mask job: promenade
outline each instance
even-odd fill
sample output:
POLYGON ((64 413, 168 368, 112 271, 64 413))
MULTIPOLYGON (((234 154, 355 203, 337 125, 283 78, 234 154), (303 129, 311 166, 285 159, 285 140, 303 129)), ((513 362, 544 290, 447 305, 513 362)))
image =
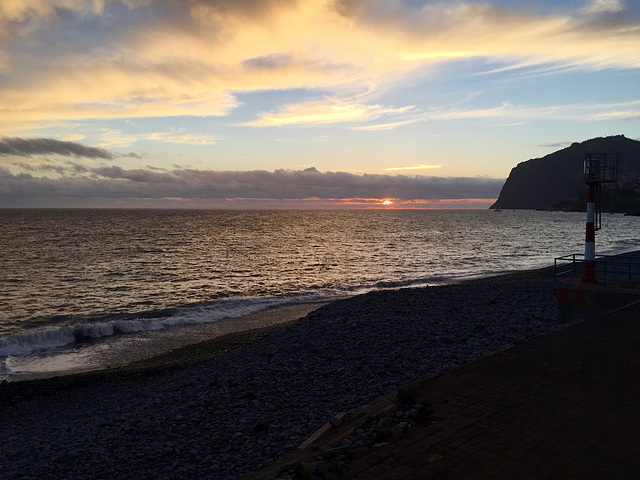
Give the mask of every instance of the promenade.
MULTIPOLYGON (((336 468, 308 478, 332 478, 366 480, 470 479, 640 479, 640 304, 603 317, 569 326, 430 379, 418 382, 403 389, 403 396, 429 407, 429 418, 423 423, 405 431, 399 438, 376 447, 345 452, 336 468)), ((355 422, 345 422, 344 426, 331 429, 319 437, 305 450, 286 460, 287 465, 272 466, 248 478, 286 478, 286 470, 298 462, 312 462, 328 441, 335 442, 358 427, 355 422)), ((396 396, 382 397, 369 408, 369 415, 399 407, 396 396)))

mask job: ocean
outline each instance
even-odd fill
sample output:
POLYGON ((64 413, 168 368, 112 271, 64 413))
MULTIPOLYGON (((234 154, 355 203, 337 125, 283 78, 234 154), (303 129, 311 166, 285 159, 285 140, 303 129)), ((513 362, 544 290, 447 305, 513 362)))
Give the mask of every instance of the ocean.
MULTIPOLYGON (((172 339, 193 335, 198 339, 219 322, 229 326, 242 317, 279 308, 314 304, 379 289, 442 284, 460 279, 552 265, 554 257, 584 251, 584 213, 526 211, 454 210, 250 210, 109 210, 1 209, 0 214, 0 379, 32 378, 115 364, 131 350, 140 351, 152 344, 168 350, 175 346, 172 339)), ((640 218, 605 214, 596 239, 597 253, 619 253, 640 249, 640 218)))

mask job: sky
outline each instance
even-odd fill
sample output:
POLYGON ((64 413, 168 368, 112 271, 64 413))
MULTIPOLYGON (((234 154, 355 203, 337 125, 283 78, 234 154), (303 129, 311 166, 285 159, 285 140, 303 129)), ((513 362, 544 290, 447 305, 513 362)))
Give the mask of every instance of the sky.
POLYGON ((486 1, 376 0, 0 0, 0 207, 226 208, 486 208, 492 204, 514 165, 590 138, 621 134, 640 140, 640 2, 629 0, 490 0, 486 1))

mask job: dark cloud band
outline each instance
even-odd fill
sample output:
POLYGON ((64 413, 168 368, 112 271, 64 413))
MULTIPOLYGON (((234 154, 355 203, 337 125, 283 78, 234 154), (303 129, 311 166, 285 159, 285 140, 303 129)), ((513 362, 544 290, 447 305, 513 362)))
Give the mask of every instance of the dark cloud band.
POLYGON ((11 155, 23 157, 29 157, 39 155, 59 155, 69 157, 80 157, 104 159, 109 160, 115 158, 112 153, 104 149, 85 146, 76 142, 61 141, 49 138, 32 138, 4 137, 0 139, 0 155, 11 155))
POLYGON ((102 166, 97 168, 84 169, 79 177, 77 171, 69 170, 69 175, 54 179, 23 174, 18 175, 10 173, 7 169, 0 169, 0 201, 7 206, 19 198, 76 198, 145 199, 178 198, 187 200, 200 199, 227 199, 234 198, 283 200, 369 198, 391 198, 403 200, 463 199, 496 198, 505 180, 485 178, 371 175, 367 174, 359 175, 343 172, 320 172, 313 168, 299 171, 277 170, 273 172, 259 170, 253 171, 216 171, 181 169, 162 171, 147 169, 126 169, 116 166, 102 166))

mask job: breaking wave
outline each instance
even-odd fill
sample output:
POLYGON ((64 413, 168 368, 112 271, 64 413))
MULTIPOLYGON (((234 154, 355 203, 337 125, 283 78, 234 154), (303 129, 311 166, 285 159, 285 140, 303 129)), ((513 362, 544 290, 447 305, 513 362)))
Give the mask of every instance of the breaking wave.
POLYGON ((275 308, 335 300, 368 292, 374 290, 404 288, 438 284, 456 280, 455 276, 441 276, 392 282, 378 282, 367 286, 347 287, 311 291, 274 297, 232 298, 219 300, 210 303, 179 308, 158 310, 86 320, 75 323, 9 335, 0 338, 0 358, 15 356, 23 356, 98 340, 105 337, 216 322, 222 320, 242 317, 275 308))
POLYGON ((67 325, 14 334, 0 338, 0 357, 22 356, 64 347, 115 335, 158 330, 176 327, 209 323, 231 318, 236 318, 279 307, 321 301, 329 296, 316 294, 291 297, 249 298, 239 298, 220 300, 209 304, 166 310, 146 312, 135 315, 109 317, 98 320, 90 320, 67 325))

